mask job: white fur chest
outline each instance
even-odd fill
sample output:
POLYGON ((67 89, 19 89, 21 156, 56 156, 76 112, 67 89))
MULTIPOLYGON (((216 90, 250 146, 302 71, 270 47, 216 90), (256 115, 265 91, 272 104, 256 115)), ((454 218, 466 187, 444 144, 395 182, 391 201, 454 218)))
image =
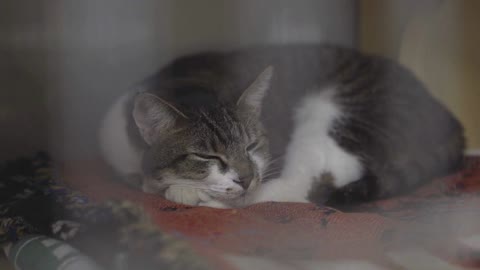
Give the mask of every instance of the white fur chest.
POLYGON ((333 122, 341 116, 340 108, 332 100, 333 89, 325 89, 320 92, 305 97, 298 108, 295 117, 295 129, 287 149, 284 167, 280 179, 275 179, 262 186, 256 201, 290 201, 305 202, 314 180, 319 178, 324 173, 330 173, 334 180, 333 184, 337 187, 341 187, 358 179, 362 176, 363 168, 358 158, 342 149, 328 133, 333 122))

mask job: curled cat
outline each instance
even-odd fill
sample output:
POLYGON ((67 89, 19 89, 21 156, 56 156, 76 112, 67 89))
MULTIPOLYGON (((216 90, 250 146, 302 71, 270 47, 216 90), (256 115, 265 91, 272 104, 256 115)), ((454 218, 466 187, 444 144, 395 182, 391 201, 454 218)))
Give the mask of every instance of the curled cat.
POLYGON ((140 89, 120 97, 105 116, 100 132, 101 149, 107 162, 128 181, 134 180, 143 191, 158 194, 180 203, 218 207, 237 207, 263 201, 313 202, 335 206, 354 204, 404 193, 436 177, 450 173, 461 167, 464 145, 463 127, 449 111, 432 96, 410 71, 390 60, 337 46, 305 44, 269 46, 225 52, 205 52, 178 58, 142 83, 140 89))

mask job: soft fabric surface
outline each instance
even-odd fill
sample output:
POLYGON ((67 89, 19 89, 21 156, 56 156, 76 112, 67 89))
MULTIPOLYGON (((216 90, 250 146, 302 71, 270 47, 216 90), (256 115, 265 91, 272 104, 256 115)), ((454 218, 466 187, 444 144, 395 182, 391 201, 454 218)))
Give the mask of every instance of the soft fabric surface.
MULTIPOLYGON (((367 269, 445 269, 480 268, 480 158, 469 157, 465 170, 456 175, 433 181, 408 195, 359 206, 352 212, 345 213, 326 207, 296 203, 263 203, 240 209, 217 209, 179 205, 132 189, 112 179, 101 162, 80 162, 62 166, 60 177, 55 177, 71 189, 62 188, 65 194, 75 189, 77 198, 87 201, 88 207, 69 207, 61 211, 63 219, 74 220, 83 225, 84 232, 68 241, 101 263, 115 257, 111 251, 106 255, 87 251, 94 245, 109 246, 126 254, 131 254, 132 262, 140 260, 154 260, 153 264, 178 269, 190 265, 203 269, 248 269, 252 267, 279 269, 359 269, 363 266, 367 269), (128 201, 141 206, 147 214, 138 209, 130 203, 98 204, 111 199, 128 201), (85 216, 98 216, 99 208, 106 218, 85 218, 85 216), (122 242, 117 238, 128 238, 122 242), (122 229, 115 229, 118 224, 122 229), (154 238, 159 241, 148 241, 154 238)), ((22 206, 32 211, 36 206, 31 202, 22 206)), ((49 234, 48 226, 40 232, 49 234)), ((48 185, 58 186, 57 182, 49 182, 48 185)), ((12 210, 8 219, 12 221, 12 210)), ((6 215, 1 216, 5 224, 6 215)), ((19 222, 25 226, 36 226, 19 222)))
POLYGON ((225 210, 200 207, 190 207, 175 204, 153 195, 146 195, 113 181, 98 173, 103 171, 99 164, 86 164, 81 172, 71 168, 66 169, 65 178, 71 186, 98 201, 106 198, 127 199, 142 204, 158 226, 168 232, 174 232, 195 242, 202 243, 219 251, 252 256, 268 257, 287 262, 291 260, 322 259, 367 259, 382 265, 392 266, 396 263, 386 254, 411 247, 423 248, 456 264, 480 266, 480 259, 477 251, 470 249, 459 240, 480 233, 480 167, 478 158, 468 158, 465 170, 460 174, 444 179, 436 180, 410 195, 361 206, 353 213, 343 213, 330 208, 321 207, 310 204, 286 203, 264 203, 241 209, 231 209, 225 210))

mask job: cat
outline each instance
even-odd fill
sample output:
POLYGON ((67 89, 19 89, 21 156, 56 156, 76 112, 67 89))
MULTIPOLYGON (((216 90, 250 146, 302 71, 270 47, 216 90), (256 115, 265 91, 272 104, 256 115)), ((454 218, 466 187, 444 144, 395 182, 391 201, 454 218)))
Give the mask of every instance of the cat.
POLYGON ((428 93, 423 85, 410 71, 391 60, 350 49, 326 44, 297 44, 293 45, 274 45, 228 51, 204 52, 180 57, 143 82, 137 91, 127 93, 116 101, 107 114, 101 126, 100 135, 101 146, 106 160, 121 174, 146 192, 158 194, 178 203, 216 207, 239 207, 258 202, 269 201, 311 202, 323 205, 338 206, 352 205, 404 193, 434 178, 451 173, 460 168, 465 143, 462 126, 444 106, 428 93))

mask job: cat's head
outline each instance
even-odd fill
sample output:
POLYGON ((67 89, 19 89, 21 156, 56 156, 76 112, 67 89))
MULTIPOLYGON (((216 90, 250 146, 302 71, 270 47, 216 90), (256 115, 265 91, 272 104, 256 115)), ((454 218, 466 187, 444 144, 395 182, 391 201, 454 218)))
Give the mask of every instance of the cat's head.
POLYGON ((142 137, 149 146, 144 155, 143 164, 145 179, 143 185, 144 191, 154 193, 160 193, 172 184, 197 188, 215 199, 223 201, 232 201, 239 200, 259 185, 269 157, 268 150, 268 142, 259 118, 261 111, 262 101, 269 87, 273 71, 273 67, 267 67, 243 93, 235 104, 218 104, 200 109, 193 114, 185 114, 167 101, 149 93, 141 93, 136 96, 133 113, 133 117, 142 137))

